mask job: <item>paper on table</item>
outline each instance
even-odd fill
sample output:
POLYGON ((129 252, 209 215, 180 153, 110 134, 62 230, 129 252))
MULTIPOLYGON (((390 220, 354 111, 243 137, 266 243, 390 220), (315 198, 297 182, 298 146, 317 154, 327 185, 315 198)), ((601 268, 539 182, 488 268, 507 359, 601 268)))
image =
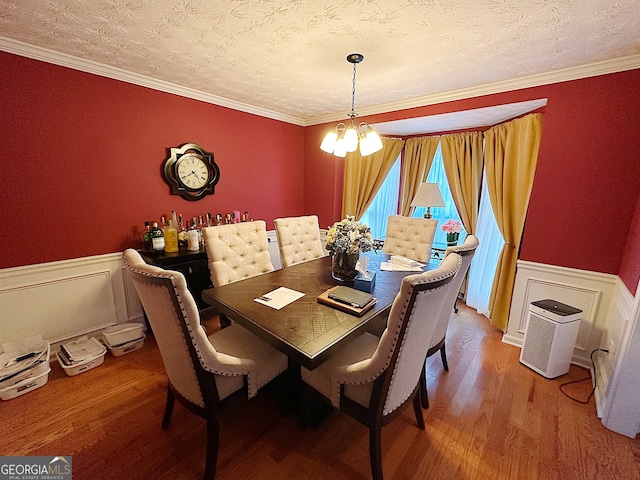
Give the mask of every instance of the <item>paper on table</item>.
POLYGON ((254 301, 278 310, 304 296, 306 294, 284 287, 280 287, 265 294, 261 297, 255 298, 254 301))
POLYGON ((426 265, 415 260, 405 257, 397 255, 393 255, 389 258, 391 263, 401 265, 407 267, 422 267, 426 265))
POLYGON ((423 268, 419 266, 412 267, 400 264, 389 262, 381 262, 380 270, 385 271, 409 271, 422 272, 423 268))

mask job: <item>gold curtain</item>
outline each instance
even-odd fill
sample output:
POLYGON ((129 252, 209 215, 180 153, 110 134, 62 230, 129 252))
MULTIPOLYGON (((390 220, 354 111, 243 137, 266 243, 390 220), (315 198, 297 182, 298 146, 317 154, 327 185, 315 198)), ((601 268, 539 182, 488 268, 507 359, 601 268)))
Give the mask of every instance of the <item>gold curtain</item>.
POLYGON ((347 154, 345 159, 344 182, 342 209, 342 219, 347 215, 354 215, 358 221, 369 206, 403 148, 405 141, 400 139, 382 138, 383 149, 369 156, 362 157, 358 151, 347 154))
POLYGON ((481 132, 467 132, 465 133, 441 136, 441 145, 444 168, 453 199, 466 231, 470 234, 476 234, 478 212, 482 181, 483 165, 483 137, 481 132))
POLYGON ((437 147, 440 140, 440 136, 434 136, 430 137, 416 137, 407 139, 405 148, 402 181, 400 214, 404 216, 409 216, 411 209, 410 203, 417 193, 420 183, 423 183, 426 179, 430 170, 437 147))
POLYGON ((516 270, 516 264, 530 195, 532 188, 538 154, 542 127, 542 114, 531 114, 524 117, 493 127, 485 132, 485 165, 488 191, 498 227, 506 243, 503 248, 499 257, 489 302, 490 317, 496 326, 505 332, 507 326, 516 270))

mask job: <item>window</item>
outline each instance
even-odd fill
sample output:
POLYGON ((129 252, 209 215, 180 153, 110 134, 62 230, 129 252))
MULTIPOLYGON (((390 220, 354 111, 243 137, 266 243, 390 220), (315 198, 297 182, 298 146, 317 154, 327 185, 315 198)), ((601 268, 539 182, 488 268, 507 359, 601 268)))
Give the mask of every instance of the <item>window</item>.
POLYGON ((386 235, 388 216, 397 214, 399 195, 401 157, 399 156, 391 169, 372 202, 363 215, 360 221, 364 223, 370 227, 374 238, 384 239, 386 235))
MULTIPOLYGON (((446 233, 441 230, 442 225, 449 219, 455 220, 462 223, 451 194, 450 188, 447 181, 442 156, 441 147, 439 143, 436 151, 431 168, 427 177, 426 182, 431 183, 437 183, 440 189, 445 205, 445 207, 431 207, 432 218, 438 221, 438 225, 434 241, 434 245, 444 248, 446 247, 446 233)), ((416 207, 413 213, 412 217, 423 217, 426 211, 426 207, 416 207)), ((460 240, 464 239, 466 232, 463 227, 460 237, 460 240)))

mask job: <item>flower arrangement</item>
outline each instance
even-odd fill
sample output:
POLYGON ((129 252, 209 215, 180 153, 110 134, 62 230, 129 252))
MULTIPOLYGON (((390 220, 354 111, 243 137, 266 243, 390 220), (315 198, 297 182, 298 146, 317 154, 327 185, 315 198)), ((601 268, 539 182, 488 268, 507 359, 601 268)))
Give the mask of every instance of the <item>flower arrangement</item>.
POLYGON ((461 223, 455 220, 449 220, 445 222, 441 228, 441 230, 447 233, 447 234, 460 233, 462 229, 462 227, 461 223))
POLYGON ((462 229, 462 226, 460 222, 455 220, 449 220, 445 222, 441 228, 442 231, 446 232, 447 236, 447 246, 455 246, 458 241, 459 235, 462 229))
POLYGON ((335 223, 330 227, 326 235, 326 248, 332 256, 337 253, 355 254, 361 252, 366 252, 372 250, 373 246, 373 236, 369 227, 363 223, 356 221, 354 216, 347 215, 345 219, 335 223))

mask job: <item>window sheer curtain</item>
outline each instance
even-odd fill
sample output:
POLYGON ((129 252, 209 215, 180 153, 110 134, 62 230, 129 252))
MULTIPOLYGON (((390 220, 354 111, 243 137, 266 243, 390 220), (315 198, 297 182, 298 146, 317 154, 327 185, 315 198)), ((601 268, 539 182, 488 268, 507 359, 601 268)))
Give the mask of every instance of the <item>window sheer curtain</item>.
POLYGON ((384 239, 386 235, 388 220, 388 216, 397 214, 399 195, 401 156, 399 155, 393 165, 382 185, 376 194, 374 199, 359 220, 369 226, 374 238, 384 239))
POLYGON ((342 219, 347 215, 354 215, 356 219, 360 219, 374 198, 404 146, 405 141, 400 139, 382 138, 383 149, 371 155, 364 157, 360 155, 359 151, 348 153, 345 159, 344 182, 342 209, 342 219))
POLYGON ((476 309, 478 313, 489 317, 489 299, 499 256, 504 245, 504 241, 496 223, 486 185, 486 180, 483 180, 478 219, 477 230, 475 234, 481 240, 473 257, 468 276, 468 283, 465 302, 468 306, 476 309))
POLYGON ((485 164, 487 189, 498 227, 504 239, 505 243, 500 254, 489 301, 490 318, 499 329, 506 330, 515 277, 516 266, 527 209, 537 162, 542 126, 542 114, 531 114, 518 119, 495 126, 485 132, 485 164))
POLYGON ((416 137, 408 139, 405 146, 403 174, 402 176, 401 197, 400 214, 404 216, 409 216, 411 212, 411 208, 410 204, 417 192, 420 184, 425 181, 430 170, 436 150, 440 141, 440 136, 434 136, 430 137, 416 137))
POLYGON ((481 132, 467 132, 465 133, 441 136, 441 144, 443 163, 451 194, 462 222, 467 232, 476 234, 483 168, 483 137, 481 132))

